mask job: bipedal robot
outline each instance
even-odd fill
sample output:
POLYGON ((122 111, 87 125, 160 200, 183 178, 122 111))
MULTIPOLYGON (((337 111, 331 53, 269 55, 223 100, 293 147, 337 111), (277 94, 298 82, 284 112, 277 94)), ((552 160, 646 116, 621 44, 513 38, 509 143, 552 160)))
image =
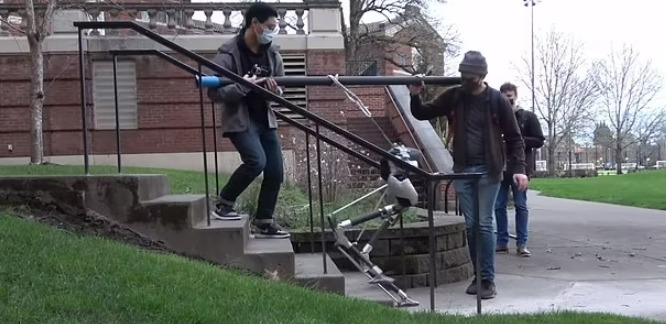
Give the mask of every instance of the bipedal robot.
MULTIPOLYGON (((398 287, 394 283, 394 279, 384 274, 381 268, 371 262, 369 257, 372 247, 382 232, 400 220, 401 214, 417 203, 418 195, 408 176, 408 172, 383 157, 380 163, 380 169, 381 177, 386 183, 382 186, 328 215, 328 220, 336 238, 335 247, 356 266, 359 270, 367 275, 370 279, 369 283, 378 285, 394 302, 394 307, 409 307, 418 306, 419 302, 412 299, 398 287), (355 219, 348 219, 335 224, 334 216, 341 211, 386 188, 382 196, 389 205, 355 219), (377 218, 384 219, 380 227, 363 247, 359 247, 357 242, 350 242, 345 234, 345 230, 377 218), (394 297, 391 291, 397 294, 399 298, 394 297)), ((418 166, 418 160, 422 157, 422 153, 416 149, 408 148, 400 144, 394 144, 388 152, 413 165, 418 166)), ((363 233, 362 231, 356 241, 358 241, 363 233)))

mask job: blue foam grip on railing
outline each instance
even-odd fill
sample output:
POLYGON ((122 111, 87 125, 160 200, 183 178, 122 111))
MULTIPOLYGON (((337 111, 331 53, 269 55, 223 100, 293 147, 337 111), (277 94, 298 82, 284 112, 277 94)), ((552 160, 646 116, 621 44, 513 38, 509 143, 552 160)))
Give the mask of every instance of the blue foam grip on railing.
POLYGON ((204 77, 195 76, 197 85, 206 88, 210 88, 219 87, 221 84, 221 78, 216 76, 202 76, 204 77))

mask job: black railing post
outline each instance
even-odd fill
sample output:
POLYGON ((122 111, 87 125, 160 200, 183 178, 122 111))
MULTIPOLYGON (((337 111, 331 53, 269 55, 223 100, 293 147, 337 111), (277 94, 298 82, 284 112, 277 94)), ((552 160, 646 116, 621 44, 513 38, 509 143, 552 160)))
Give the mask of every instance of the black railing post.
POLYGON ((482 252, 480 234, 480 221, 479 186, 479 179, 474 180, 474 187, 473 194, 474 200, 473 213, 474 221, 474 238, 476 254, 475 261, 476 267, 475 271, 476 281, 476 288, 477 314, 481 314, 482 309, 481 294, 480 295, 481 289, 481 256, 482 252))
MULTIPOLYGON (((429 207, 433 209, 433 226, 434 224, 434 211, 439 208, 437 206, 438 199, 440 179, 433 179, 431 180, 425 180, 428 181, 433 181, 433 188, 431 194, 428 199, 429 199, 429 207)), ((438 274, 436 270, 434 276, 435 287, 437 287, 439 282, 445 282, 445 278, 438 279, 438 274)), ((432 238, 434 239, 430 242, 431 246, 431 250, 434 250, 434 247, 436 247, 436 238, 432 238)), ((431 257, 431 262, 435 260, 431 257)), ((442 274, 446 273, 442 270, 442 274)), ((432 177, 427 177, 430 178, 432 177)))
MULTIPOLYGON (((207 158, 206 135, 205 113, 204 102, 204 89, 200 87, 200 105, 201 121, 202 143, 203 158, 204 178, 206 201, 207 225, 210 226, 210 199, 209 190, 208 167, 207 158)), ((202 75, 202 67, 200 63, 198 66, 198 71, 199 75, 202 75)))
MULTIPOLYGON (((445 201, 444 206, 445 213, 448 214, 449 210, 449 188, 450 190, 452 183, 453 185, 453 181, 448 181, 445 187, 444 200, 445 201)), ((458 215, 457 203, 457 199, 454 199, 455 207, 455 212, 454 210, 455 215, 458 215)))
POLYGON ((309 202, 309 213, 311 248, 311 253, 315 253, 314 223, 312 191, 312 183, 311 176, 312 172, 311 168, 310 147, 309 148, 310 142, 310 136, 306 131, 305 133, 306 156, 307 172, 308 198, 309 202))
POLYGON ((84 54, 83 49, 84 44, 83 39, 83 30, 80 26, 78 29, 79 62, 80 78, 80 90, 81 110, 82 128, 83 146, 84 164, 85 174, 88 175, 90 174, 90 170, 88 153, 87 122, 87 104, 86 93, 85 70, 84 54))
POLYGON ((323 192, 321 160, 321 153, 320 136, 319 124, 317 123, 315 124, 316 136, 317 165, 318 171, 318 180, 319 202, 321 229, 322 259, 323 257, 323 270, 324 274, 327 274, 326 250, 325 241, 325 227, 323 199, 323 192))
POLYGON ((118 65, 117 55, 113 54, 113 74, 114 94, 115 116, 115 124, 117 159, 117 167, 118 173, 122 173, 121 151, 120 136, 119 113, 118 83, 117 82, 117 63, 118 65))
POLYGON ((211 102, 212 121, 213 127, 213 140, 214 152, 215 174, 216 196, 220 195, 219 194, 219 178, 218 155, 217 132, 217 122, 215 110, 215 103, 211 102))
POLYGON ((405 280, 406 272, 405 248, 404 235, 404 213, 403 211, 399 212, 401 213, 399 217, 399 236, 401 249, 400 254, 401 252, 401 274, 403 279, 401 280, 405 280))
POLYGON ((430 260, 429 265, 430 274, 429 278, 430 294, 430 307, 431 311, 435 311, 435 288, 436 284, 435 280, 436 272, 436 254, 435 249, 436 245, 434 233, 434 203, 432 199, 434 191, 434 183, 430 177, 425 178, 426 191, 427 207, 428 211, 429 241, 429 256, 430 260))
POLYGON ((456 216, 464 216, 462 212, 458 196, 457 197, 457 192, 456 195, 455 203, 456 211, 456 216))

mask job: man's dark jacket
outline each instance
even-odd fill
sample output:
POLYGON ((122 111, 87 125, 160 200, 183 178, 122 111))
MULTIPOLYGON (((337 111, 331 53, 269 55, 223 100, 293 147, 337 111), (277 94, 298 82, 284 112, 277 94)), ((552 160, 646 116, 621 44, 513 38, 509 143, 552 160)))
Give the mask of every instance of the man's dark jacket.
MULTIPOLYGON (((486 112, 486 123, 489 130, 485 142, 486 161, 489 176, 496 181, 502 181, 505 164, 509 172, 513 174, 525 174, 525 145, 510 103, 506 97, 498 94, 498 90, 487 86, 487 96, 488 108, 486 112), (499 102, 493 103, 498 111, 491 112, 491 98, 495 98, 499 102), (493 119, 493 114, 497 114, 497 121, 493 119)), ((454 125, 466 125, 466 108, 463 100, 455 100, 459 97, 456 92, 463 90, 458 86, 447 89, 430 103, 422 103, 419 95, 411 95, 411 111, 414 117, 419 120, 428 120, 443 116, 454 121, 454 125)), ((454 127, 454 143, 453 147, 454 172, 462 172, 466 165, 466 127, 454 127)))
POLYGON ((518 122, 525 145, 526 172, 529 177, 535 170, 534 150, 540 148, 544 145, 545 139, 541 126, 537 117, 533 112, 520 108, 515 113, 516 119, 518 122))

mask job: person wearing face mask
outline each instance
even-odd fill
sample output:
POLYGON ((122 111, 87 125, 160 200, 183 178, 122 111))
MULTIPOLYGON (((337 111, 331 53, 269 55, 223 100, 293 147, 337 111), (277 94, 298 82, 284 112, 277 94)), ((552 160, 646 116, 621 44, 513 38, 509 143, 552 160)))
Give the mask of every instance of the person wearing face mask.
POLYGON ((481 278, 475 278, 466 292, 473 295, 477 293, 484 299, 496 297, 495 274, 495 246, 496 242, 493 223, 493 210, 500 183, 504 174, 505 164, 519 190, 526 190, 529 181, 525 173, 525 158, 524 143, 510 103, 499 91, 490 87, 484 81, 489 69, 485 58, 479 51, 468 51, 459 66, 463 84, 447 89, 430 103, 422 103, 420 96, 424 84, 410 85, 411 101, 411 112, 417 120, 426 120, 446 116, 453 130, 453 169, 454 173, 479 172, 488 174, 479 181, 479 190, 478 195, 480 224, 481 264, 476 264, 476 255, 474 209, 474 201, 477 197, 474 191, 474 182, 470 180, 455 180, 454 184, 466 222, 469 252, 475 269, 480 266, 481 278), (481 291, 477 291, 476 281, 481 279, 481 291), (504 147, 506 142, 506 154, 504 147))
MULTIPOLYGON (((273 222, 273 214, 284 177, 282 150, 277 130, 277 120, 268 100, 240 84, 231 84, 215 89, 209 89, 208 96, 213 102, 221 103, 221 133, 228 138, 239 153, 242 163, 234 172, 220 192, 216 208, 210 217, 221 220, 238 220, 240 217, 234 207, 236 200, 259 175, 263 173, 263 178, 259 194, 256 213, 254 216, 255 238, 287 238, 291 235, 273 222)), ((284 66, 282 57, 272 42, 276 33, 278 12, 267 3, 257 2, 249 7, 245 13, 245 24, 237 36, 220 46, 213 62, 240 75, 280 96, 284 91, 278 86, 273 77, 284 76, 284 66)))
MULTIPOLYGON (((531 256, 531 252, 526 247, 528 232, 528 218, 529 214, 527 206, 527 192, 518 190, 516 184, 510 181, 510 174, 505 173, 504 179, 501 183, 497 198, 495 205, 495 214, 497 226, 497 235, 496 252, 501 253, 508 252, 509 235, 508 228, 507 205, 509 188, 511 189, 515 208, 516 250, 518 255, 525 257, 531 256)), ((518 106, 516 102, 517 96, 517 86, 508 82, 500 86, 500 92, 508 98, 511 104, 522 135, 525 143, 526 173, 528 176, 535 170, 534 155, 534 149, 542 147, 545 141, 541 126, 536 115, 532 111, 525 110, 518 106)))

